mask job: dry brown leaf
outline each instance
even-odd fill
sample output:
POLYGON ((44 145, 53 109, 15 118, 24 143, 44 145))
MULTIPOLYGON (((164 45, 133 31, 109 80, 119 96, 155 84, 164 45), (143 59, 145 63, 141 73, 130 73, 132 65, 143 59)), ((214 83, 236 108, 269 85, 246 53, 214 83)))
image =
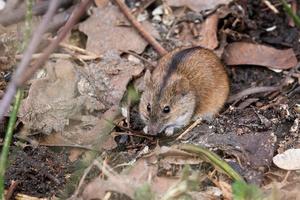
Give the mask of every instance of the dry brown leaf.
POLYGON ((68 157, 69 161, 73 163, 74 161, 78 160, 81 155, 82 155, 84 151, 81 149, 74 148, 70 150, 69 153, 68 157))
MULTIPOLYGON (((136 30, 131 26, 121 26, 120 23, 124 24, 129 25, 129 23, 125 17, 116 6, 110 5, 103 8, 95 8, 93 11, 93 15, 85 21, 79 25, 79 29, 83 32, 88 36, 87 45, 86 49, 96 54, 102 54, 109 50, 117 50, 121 52, 132 51, 138 53, 142 53, 148 43, 144 40, 136 30)), ((142 24, 148 32, 156 38, 159 38, 159 34, 149 22, 145 21, 142 24)))
POLYGON ((185 45, 183 46, 201 46, 212 50, 218 47, 219 42, 218 41, 217 34, 218 14, 215 13, 206 18, 205 21, 200 24, 196 24, 192 23, 183 22, 179 23, 180 31, 178 39, 185 45))
POLYGON ((199 34, 200 38, 198 44, 199 45, 201 46, 212 50, 218 47, 217 29, 218 21, 218 14, 215 13, 210 16, 204 21, 199 34))
POLYGON ((236 163, 241 163, 243 169, 241 172, 244 177, 249 181, 253 183, 259 183, 262 179, 262 172, 256 169, 271 166, 274 150, 276 138, 272 132, 257 132, 249 134, 237 135, 236 133, 230 132, 226 134, 216 134, 212 132, 212 129, 201 127, 196 127, 193 131, 199 134, 200 131, 205 133, 197 138, 197 143, 204 146, 221 149, 229 155, 234 155, 237 159, 236 163))
POLYGON ((218 183, 220 188, 222 191, 223 196, 225 200, 231 200, 232 198, 232 186, 226 182, 220 180, 218 183))
POLYGON ((94 1, 97 6, 98 7, 102 8, 108 5, 109 4, 109 0, 94 0, 94 1))
POLYGON ((28 128, 33 131, 39 131, 45 134, 49 134, 55 131, 62 131, 69 122, 70 116, 78 115, 83 105, 85 100, 76 98, 76 85, 78 80, 75 68, 71 62, 67 60, 59 60, 57 63, 49 62, 46 67, 46 75, 45 77, 33 80, 31 87, 29 90, 28 96, 22 103, 21 112, 23 116, 21 119, 28 128))
POLYGON ((200 11, 213 9, 217 6, 218 6, 222 4, 227 4, 231 2, 231 0, 204 0, 206 1, 200 0, 168 0, 166 1, 169 6, 177 7, 181 7, 185 6, 192 10, 196 12, 200 12, 200 11))
POLYGON ((92 63, 83 67, 71 62, 67 60, 59 60, 56 62, 48 62, 45 77, 33 80, 28 96, 22 103, 21 116, 21 120, 25 125, 28 135, 36 132, 50 135, 54 133, 61 134, 62 139, 56 140, 50 138, 47 143, 56 144, 63 144, 70 145, 75 144, 88 145, 97 144, 100 149, 99 140, 104 143, 106 138, 101 138, 108 135, 112 128, 112 120, 118 113, 118 105, 124 93, 131 78, 138 75, 142 72, 143 68, 141 64, 132 63, 125 59, 120 58, 116 52, 109 52, 104 55, 102 60, 96 64, 92 63))
POLYGON ((110 180, 109 178, 113 178, 112 177, 108 177, 108 179, 108 180, 97 178, 90 182, 85 188, 82 194, 82 199, 86 200, 103 199, 107 191, 116 191, 116 192, 125 194, 131 197, 135 196, 134 195, 134 185, 133 183, 129 183, 130 181, 130 177, 118 176, 119 177, 114 177, 115 180, 110 180), (115 184, 118 182, 120 184, 115 184))
POLYGON ((274 135, 270 132, 257 132, 257 133, 238 135, 235 133, 229 133, 225 135, 221 135, 215 134, 217 135, 207 136, 209 137, 207 141, 208 144, 220 145, 225 149, 233 146, 236 148, 227 151, 228 154, 240 155, 239 157, 243 163, 250 163, 252 167, 257 168, 265 166, 269 166, 271 165, 274 149, 274 144, 276 140, 274 135))
POLYGON ((223 56, 224 60, 227 65, 256 65, 279 69, 288 69, 297 66, 297 59, 294 53, 293 49, 280 50, 275 48, 263 45, 244 42, 236 42, 228 45, 225 50, 223 56))
POLYGON ((112 150, 118 146, 113 136, 112 137, 113 133, 111 133, 108 137, 106 141, 103 143, 102 148, 107 151, 110 150, 112 150))

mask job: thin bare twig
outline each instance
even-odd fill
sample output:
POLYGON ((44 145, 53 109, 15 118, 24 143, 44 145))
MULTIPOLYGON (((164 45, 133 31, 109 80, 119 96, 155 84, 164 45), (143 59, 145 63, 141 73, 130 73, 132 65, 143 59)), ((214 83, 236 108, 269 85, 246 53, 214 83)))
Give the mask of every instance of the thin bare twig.
POLYGON ((75 4, 67 9, 61 12, 56 12, 56 13, 53 17, 50 24, 49 24, 47 29, 46 32, 54 33, 65 24, 69 17, 72 13, 76 6, 75 4))
POLYGON ((199 124, 200 124, 202 120, 203 119, 199 118, 194 122, 182 133, 176 138, 176 140, 180 140, 181 139, 189 132, 193 129, 199 124))
POLYGON ((136 188, 135 183, 132 182, 132 180, 125 179, 114 171, 112 168, 105 163, 101 164, 98 160, 94 160, 94 165, 98 167, 101 170, 103 174, 107 176, 109 180, 116 188, 115 192, 116 191, 126 193, 126 195, 127 195, 132 198, 134 197, 135 189, 136 188))
POLYGON ((42 53, 43 54, 33 65, 33 66, 27 69, 26 73, 24 73, 22 77, 21 75, 17 81, 18 86, 20 86, 28 80, 35 72, 38 69, 44 64, 52 52, 56 49, 59 44, 65 37, 72 28, 75 23, 76 23, 86 10, 88 6, 93 2, 89 0, 83 0, 75 9, 66 23, 59 31, 58 35, 57 36, 53 41, 42 53))
POLYGON ((41 146, 54 147, 65 147, 76 148, 81 149, 94 151, 98 151, 97 149, 87 146, 75 144, 58 144, 42 143, 37 144, 41 146))
POLYGON ((156 65, 150 61, 143 57, 132 51, 125 51, 125 53, 129 54, 143 61, 148 65, 150 66, 148 67, 152 69, 149 69, 152 71, 155 67, 156 65))
POLYGON ((156 39, 151 36, 143 27, 135 18, 131 13, 127 6, 126 6, 122 0, 115 0, 116 4, 118 5, 120 9, 124 14, 133 26, 135 27, 145 40, 149 42, 159 54, 161 56, 165 55, 167 52, 156 40, 156 39))
POLYGON ((111 192, 107 192, 103 198, 103 200, 109 200, 112 194, 111 192))
MULTIPOLYGON (((81 60, 93 60, 101 58, 101 56, 99 56, 93 55, 95 56, 89 55, 80 55, 72 54, 56 53, 52 53, 54 54, 50 54, 49 58, 67 59, 74 58, 81 60)), ((32 55, 32 59, 38 59, 42 56, 44 55, 40 53, 37 53, 32 55)), ((23 57, 23 55, 17 55, 14 57, 18 60, 22 59, 23 57)))
MULTIPOLYGON (((61 42, 59 45, 60 46, 70 50, 73 51, 83 54, 93 56, 97 57, 96 56, 100 57, 100 56, 96 54, 85 49, 83 49, 79 47, 69 44, 61 42)), ((51 38, 48 38, 49 41, 53 41, 55 39, 51 38)))
POLYGON ((227 103, 231 103, 244 97, 252 94, 267 92, 272 92, 276 91, 280 89, 280 87, 272 86, 262 86, 264 87, 259 87, 249 88, 242 91, 234 95, 230 96, 228 100, 227 99, 227 103))
POLYGON ((74 193, 70 199, 76 199, 76 197, 78 197, 80 190, 84 182, 84 181, 91 170, 94 165, 95 167, 95 161, 93 162, 85 169, 83 174, 77 187, 77 188, 74 193))
POLYGON ((267 0, 263 0, 263 3, 271 10, 276 14, 280 13, 279 12, 277 8, 272 4, 271 3, 271 2, 267 0))
POLYGON ((16 188, 19 184, 20 183, 17 179, 17 181, 12 181, 12 182, 7 192, 5 198, 7 199, 5 200, 10 200, 12 198, 13 194, 16 189, 16 188))

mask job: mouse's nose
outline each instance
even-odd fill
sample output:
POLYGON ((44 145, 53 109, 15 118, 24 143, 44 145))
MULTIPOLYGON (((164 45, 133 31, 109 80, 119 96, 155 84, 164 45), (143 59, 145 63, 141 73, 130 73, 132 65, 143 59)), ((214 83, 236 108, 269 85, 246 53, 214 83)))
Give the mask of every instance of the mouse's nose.
POLYGON ((160 125, 158 124, 149 124, 147 130, 147 134, 155 136, 158 135, 158 134, 160 130, 160 125))

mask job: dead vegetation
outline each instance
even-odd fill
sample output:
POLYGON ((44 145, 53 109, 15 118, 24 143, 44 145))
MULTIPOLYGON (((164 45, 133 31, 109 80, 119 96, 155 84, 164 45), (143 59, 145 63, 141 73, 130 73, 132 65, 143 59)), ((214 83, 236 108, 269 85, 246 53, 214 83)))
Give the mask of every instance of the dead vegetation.
MULTIPOLYGON (((39 15, 49 14, 50 1, 36 1, 32 9, 34 14, 33 23, 38 27, 47 20, 52 22, 46 27, 33 29, 33 41, 24 52, 18 52, 17 47, 22 38, 25 14, 25 1, 9 1, 5 3, 5 7, 0 12, 0 94, 1 102, 0 115, 3 119, 0 123, 1 141, 5 134, 9 114, 5 110, 13 97, 15 88, 24 85, 25 95, 18 115, 5 181, 8 198, 20 198, 20 193, 38 197, 56 197, 76 199, 261 199, 296 199, 299 194, 299 172, 300 68, 299 61, 300 56, 299 29, 283 9, 282 1, 272 0, 235 1, 223 0, 196 1, 188 0, 141 0, 114 1, 102 0, 74 2, 70 1, 60 1, 58 10, 41 20, 39 15), (146 69, 152 69, 159 58, 167 52, 177 47, 197 45, 213 50, 226 63, 231 85, 230 97, 221 113, 211 122, 203 121, 183 130, 174 138, 151 137, 143 133, 143 124, 138 113, 138 101, 143 88, 143 76, 146 69), (194 144, 209 149, 209 151, 183 145, 182 143, 194 144), (187 129, 185 134, 175 139, 187 129), (15 12, 19 15, 7 14, 15 12)), ((299 14, 299 2, 291 0, 290 4, 294 12, 299 14)))

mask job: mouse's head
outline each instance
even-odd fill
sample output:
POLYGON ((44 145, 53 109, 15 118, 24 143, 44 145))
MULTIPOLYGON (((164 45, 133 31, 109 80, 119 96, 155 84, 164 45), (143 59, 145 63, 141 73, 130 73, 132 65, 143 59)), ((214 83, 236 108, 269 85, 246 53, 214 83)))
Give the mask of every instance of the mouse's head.
POLYGON ((152 135, 156 135, 164 131, 168 135, 172 135, 175 128, 181 128, 189 123, 194 113, 196 102, 195 94, 191 90, 188 80, 175 74, 168 78, 168 79, 164 84, 151 77, 150 71, 147 71, 144 78, 145 85, 145 89, 142 95, 139 107, 141 117, 144 121, 146 125, 146 129, 148 134, 152 135))

